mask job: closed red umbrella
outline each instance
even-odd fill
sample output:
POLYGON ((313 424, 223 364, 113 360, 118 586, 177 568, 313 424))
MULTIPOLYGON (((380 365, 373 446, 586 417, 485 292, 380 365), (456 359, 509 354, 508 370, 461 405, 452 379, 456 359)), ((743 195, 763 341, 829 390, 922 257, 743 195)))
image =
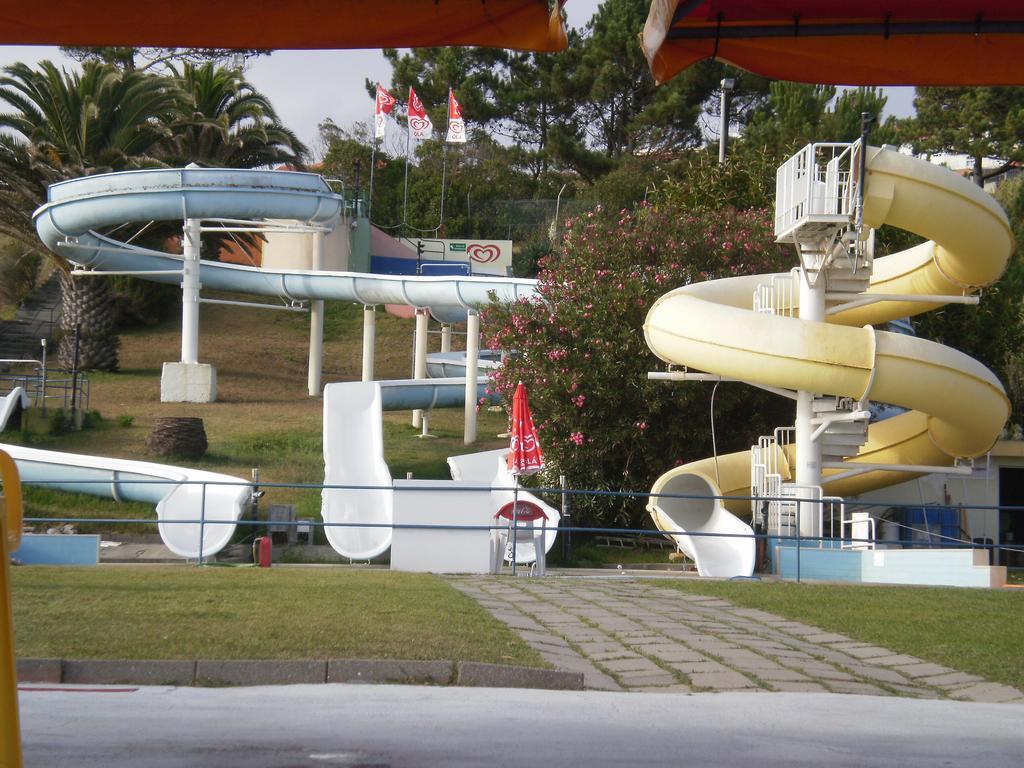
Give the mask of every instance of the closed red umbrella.
POLYGON ((512 527, 512 572, 516 573, 516 530, 518 523, 518 490, 520 477, 538 472, 544 468, 544 459, 537 433, 529 406, 526 388, 520 380, 513 397, 512 421, 510 431, 510 449, 507 461, 508 470, 515 476, 512 527))
POLYGON ((538 436, 533 421, 529 406, 526 388, 520 380, 517 386, 513 399, 512 422, 510 432, 510 448, 507 465, 510 472, 518 477, 535 473, 544 468, 544 460, 538 436))

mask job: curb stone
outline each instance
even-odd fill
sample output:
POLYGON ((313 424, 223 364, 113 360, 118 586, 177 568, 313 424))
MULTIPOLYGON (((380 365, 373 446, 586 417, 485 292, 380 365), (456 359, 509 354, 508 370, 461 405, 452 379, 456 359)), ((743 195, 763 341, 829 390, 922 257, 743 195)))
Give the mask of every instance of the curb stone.
POLYGON ((583 690, 583 673, 492 664, 476 662, 458 662, 456 666, 456 685, 463 686, 546 689, 553 690, 583 690))
POLYGON ((150 660, 135 661, 131 660, 63 660, 62 665, 62 682, 70 684, 102 684, 167 685, 192 685, 195 678, 196 661, 150 660))
POLYGON ((24 658, 17 660, 18 683, 122 685, 239 686, 340 683, 390 683, 545 689, 554 690, 584 690, 583 673, 557 670, 483 663, 440 660, 374 660, 340 659, 325 661, 281 660, 76 660, 24 658))
POLYGON ((453 662, 447 661, 335 659, 327 661, 327 683, 352 683, 356 682, 375 683, 390 683, 450 685, 455 677, 453 662))

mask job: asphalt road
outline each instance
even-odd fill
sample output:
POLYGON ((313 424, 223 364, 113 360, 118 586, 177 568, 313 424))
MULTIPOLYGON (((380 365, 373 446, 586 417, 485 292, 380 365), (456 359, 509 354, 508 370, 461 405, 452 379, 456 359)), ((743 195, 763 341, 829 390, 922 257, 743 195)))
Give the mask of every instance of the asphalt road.
POLYGON ((90 687, 26 685, 21 688, 20 703, 25 768, 72 766, 87 768, 206 766, 221 768, 295 768, 301 766, 346 766, 350 768, 582 766, 751 766, 806 766, 960 766, 1004 768, 1024 764, 1024 705, 988 704, 830 694, 782 693, 656 694, 358 685, 285 686, 252 688, 90 687))

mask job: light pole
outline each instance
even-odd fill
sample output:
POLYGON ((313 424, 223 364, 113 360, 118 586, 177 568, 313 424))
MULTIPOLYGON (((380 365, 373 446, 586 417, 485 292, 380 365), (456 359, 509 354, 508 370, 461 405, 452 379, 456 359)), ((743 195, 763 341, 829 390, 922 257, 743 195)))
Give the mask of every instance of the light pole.
POLYGON ((721 80, 720 127, 719 156, 719 164, 725 163, 727 153, 729 120, 729 105, 731 93, 735 86, 735 78, 724 78, 721 80))

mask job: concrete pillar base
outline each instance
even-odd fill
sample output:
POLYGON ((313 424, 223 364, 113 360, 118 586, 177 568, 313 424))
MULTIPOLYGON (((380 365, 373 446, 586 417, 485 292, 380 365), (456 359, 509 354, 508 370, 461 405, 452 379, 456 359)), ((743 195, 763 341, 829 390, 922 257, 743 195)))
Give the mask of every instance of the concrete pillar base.
POLYGON ((183 402, 206 403, 216 401, 216 370, 212 365, 195 363, 179 363, 165 362, 163 366, 161 378, 161 402, 183 402))

